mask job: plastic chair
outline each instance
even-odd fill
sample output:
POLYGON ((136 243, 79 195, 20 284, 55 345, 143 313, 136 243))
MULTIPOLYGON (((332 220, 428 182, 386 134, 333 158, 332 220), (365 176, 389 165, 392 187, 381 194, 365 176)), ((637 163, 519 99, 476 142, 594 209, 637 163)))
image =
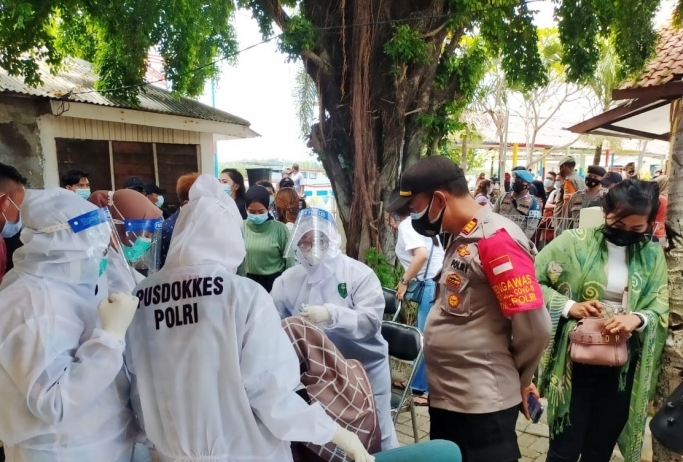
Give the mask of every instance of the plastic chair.
POLYGON ((423 337, 421 332, 415 327, 409 326, 391 321, 383 321, 382 326, 382 335, 388 344, 389 356, 400 360, 412 362, 411 372, 405 388, 401 394, 392 391, 391 402, 391 411, 394 423, 395 425, 399 414, 408 410, 410 410, 415 442, 419 442, 415 410, 412 393, 412 385, 418 366, 423 354, 423 337))
POLYGON ((374 454, 375 458, 375 462, 414 462, 418 461, 431 462, 462 462, 462 456, 459 447, 453 442, 442 440, 432 440, 389 450, 374 454))
POLYGON ((396 297, 396 291, 392 289, 386 288, 382 288, 385 302, 385 306, 384 315, 392 315, 392 321, 396 322, 402 307, 402 303, 396 297))

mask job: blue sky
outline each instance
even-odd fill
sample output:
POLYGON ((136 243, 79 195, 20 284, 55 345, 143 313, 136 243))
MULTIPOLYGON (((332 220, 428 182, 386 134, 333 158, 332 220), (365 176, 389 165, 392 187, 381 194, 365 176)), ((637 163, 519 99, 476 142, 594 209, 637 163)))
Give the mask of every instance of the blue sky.
MULTIPOLYGON (((224 65, 215 93, 216 107, 249 120, 253 129, 263 136, 256 139, 220 142, 218 146, 219 160, 224 163, 233 160, 279 158, 289 161, 303 161, 311 159, 310 152, 301 136, 293 96, 294 80, 300 65, 299 63, 287 63, 284 55, 277 50, 276 41, 271 41, 239 54, 237 66, 224 65)), ((260 42, 262 38, 258 27, 248 11, 241 10, 236 15, 235 25, 241 49, 260 42)), ((535 21, 539 27, 552 27, 554 23, 552 15, 553 5, 550 0, 541 0, 531 4, 532 9, 538 10, 535 21)), ((663 0, 663 6, 657 21, 658 25, 663 24, 670 13, 674 0, 663 0)), ((200 99, 205 104, 211 104, 211 88, 208 84, 205 93, 200 99)))

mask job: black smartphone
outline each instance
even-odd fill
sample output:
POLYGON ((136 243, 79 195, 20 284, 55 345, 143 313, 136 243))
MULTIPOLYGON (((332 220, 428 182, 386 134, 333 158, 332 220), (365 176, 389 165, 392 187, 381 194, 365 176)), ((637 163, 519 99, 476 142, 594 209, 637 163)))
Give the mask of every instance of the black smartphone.
POLYGON ((528 397, 527 402, 529 414, 533 423, 537 423, 539 422, 544 411, 544 409, 539 400, 533 394, 529 394, 528 397))

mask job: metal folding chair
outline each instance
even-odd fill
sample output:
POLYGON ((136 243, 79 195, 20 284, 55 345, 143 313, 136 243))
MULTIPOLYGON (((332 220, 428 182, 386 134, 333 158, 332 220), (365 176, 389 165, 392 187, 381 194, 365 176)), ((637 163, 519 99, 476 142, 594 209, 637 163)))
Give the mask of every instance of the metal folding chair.
POLYGON ((400 312, 402 307, 402 303, 396 297, 396 291, 392 289, 386 288, 382 288, 384 296, 385 306, 384 315, 392 315, 392 321, 397 321, 400 312))
POLYGON ((415 443, 419 441, 415 411, 412 392, 412 385, 418 366, 423 355, 423 337, 421 332, 415 327, 402 324, 391 321, 383 321, 382 326, 382 335, 388 344, 389 356, 404 361, 412 362, 412 366, 410 375, 402 394, 393 392, 391 398, 391 411, 393 420, 395 425, 399 414, 406 411, 410 410, 415 443))

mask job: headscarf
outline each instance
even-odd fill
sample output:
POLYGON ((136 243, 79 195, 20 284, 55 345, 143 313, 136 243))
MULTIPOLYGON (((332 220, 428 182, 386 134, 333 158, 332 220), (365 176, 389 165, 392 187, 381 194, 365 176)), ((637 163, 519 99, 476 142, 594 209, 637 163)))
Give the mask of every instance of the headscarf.
POLYGON ((189 191, 189 202, 181 208, 174 230, 164 268, 191 266, 202 264, 222 264, 228 271, 235 272, 244 259, 246 252, 243 234, 243 220, 234 200, 225 193, 223 187, 215 177, 204 173, 196 181, 189 191))
POLYGON ((659 194, 662 196, 667 197, 669 192, 669 177, 666 175, 660 175, 653 180, 658 184, 659 188, 659 194))
MULTIPOLYGON (((129 220, 142 220, 162 218, 163 212, 148 200, 146 196, 132 189, 120 189, 122 190, 112 191, 100 190, 93 192, 88 200, 98 207, 108 207, 113 219, 122 221, 129 220)), ((117 224, 116 228, 123 245, 129 245, 130 244, 123 230, 123 225, 117 224)))
POLYGON ((269 209, 270 203, 270 194, 268 190, 264 187, 259 185, 254 186, 249 188, 245 196, 245 206, 248 208, 252 203, 256 202, 260 203, 267 209, 269 209))

